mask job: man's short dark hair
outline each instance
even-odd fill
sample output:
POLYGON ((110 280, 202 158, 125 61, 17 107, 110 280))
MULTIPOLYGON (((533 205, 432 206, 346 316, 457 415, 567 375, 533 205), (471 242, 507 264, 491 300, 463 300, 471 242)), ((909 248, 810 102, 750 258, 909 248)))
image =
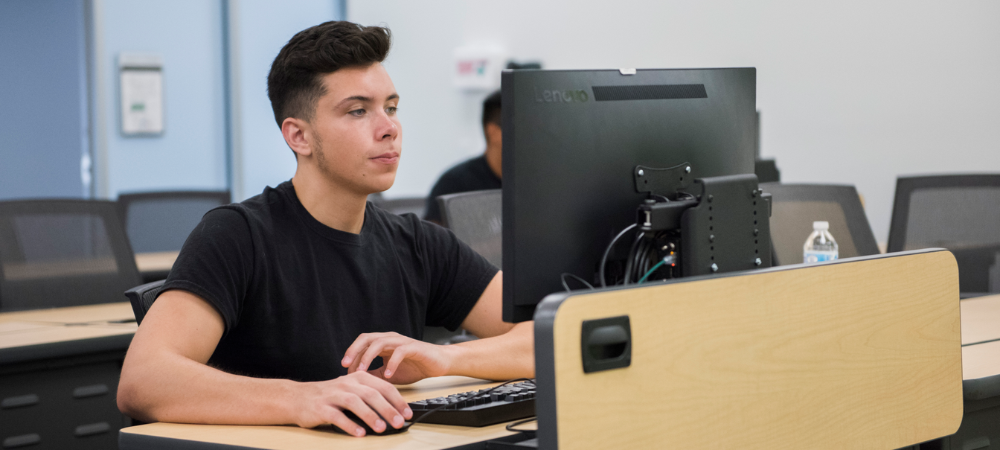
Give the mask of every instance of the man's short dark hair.
POLYGON ((344 21, 330 21, 306 29, 294 35, 279 53, 272 64, 268 79, 268 93, 277 124, 280 128, 282 123, 288 116, 311 121, 318 99, 326 93, 321 80, 322 76, 347 67, 362 67, 385 60, 391 45, 391 31, 387 28, 376 26, 364 26, 344 21))
POLYGON ((492 123, 501 126, 501 91, 498 90, 487 97, 483 102, 482 125, 485 131, 487 124, 492 123))

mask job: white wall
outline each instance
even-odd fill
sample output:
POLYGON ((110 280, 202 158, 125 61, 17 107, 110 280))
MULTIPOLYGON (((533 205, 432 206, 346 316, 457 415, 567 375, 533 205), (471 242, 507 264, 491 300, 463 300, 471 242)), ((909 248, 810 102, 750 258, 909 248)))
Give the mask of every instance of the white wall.
POLYGON ((389 197, 426 195, 438 175, 450 165, 482 150, 478 121, 480 96, 461 94, 451 86, 452 50, 466 43, 485 41, 502 43, 515 60, 540 59, 548 69, 643 67, 720 67, 753 66, 757 68, 757 102, 762 114, 762 156, 776 158, 784 182, 853 183, 866 198, 868 216, 878 241, 886 241, 897 174, 956 172, 1000 172, 1000 65, 1000 3, 985 1, 934 2, 849 0, 836 2, 756 1, 577 1, 507 0, 502 2, 366 0, 348 2, 348 19, 364 24, 385 24, 393 30, 394 46, 386 65, 401 96, 400 114, 404 127, 404 153, 396 185, 385 194, 389 197))

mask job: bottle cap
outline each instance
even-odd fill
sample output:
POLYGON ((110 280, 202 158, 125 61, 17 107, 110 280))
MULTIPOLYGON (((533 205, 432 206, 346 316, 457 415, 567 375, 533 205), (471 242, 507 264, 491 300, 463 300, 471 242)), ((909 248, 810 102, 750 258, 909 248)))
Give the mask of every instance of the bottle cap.
POLYGON ((814 230, 824 231, 829 230, 829 225, 828 221, 814 221, 813 224, 814 230))

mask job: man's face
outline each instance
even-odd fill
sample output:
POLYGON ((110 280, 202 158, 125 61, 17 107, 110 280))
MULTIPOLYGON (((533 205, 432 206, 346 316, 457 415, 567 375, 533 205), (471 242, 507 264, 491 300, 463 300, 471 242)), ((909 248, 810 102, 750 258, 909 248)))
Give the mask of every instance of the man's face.
POLYGON ((310 142, 320 172, 331 182, 356 192, 366 194, 384 191, 391 187, 394 181, 401 153, 401 126, 396 111, 399 99, 389 75, 381 64, 376 63, 369 66, 345 68, 324 76, 322 81, 327 93, 318 100, 314 117, 309 123, 313 133, 310 142))

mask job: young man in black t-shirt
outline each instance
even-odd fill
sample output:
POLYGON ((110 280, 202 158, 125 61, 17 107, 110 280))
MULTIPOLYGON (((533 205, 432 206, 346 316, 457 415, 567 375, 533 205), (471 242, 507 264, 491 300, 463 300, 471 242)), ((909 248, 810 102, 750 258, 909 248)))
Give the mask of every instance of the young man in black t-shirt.
POLYGON ((330 21, 299 33, 278 53, 268 79, 268 93, 283 136, 298 161, 293 179, 243 202, 211 210, 187 240, 159 296, 136 333, 124 363, 118 393, 119 409, 137 419, 190 423, 334 425, 362 437, 365 432, 342 412, 349 409, 376 431, 399 426, 413 414, 392 384, 407 384, 429 376, 456 375, 500 379, 534 376, 532 323, 510 324, 501 322, 501 273, 444 229, 412 216, 396 216, 365 202, 367 195, 391 187, 400 157, 401 127, 396 112, 399 97, 382 63, 390 47, 389 29, 330 21), (483 339, 445 347, 419 341, 424 325, 464 328, 483 339))
POLYGON ((483 190, 502 189, 502 142, 501 119, 501 91, 496 91, 483 101, 482 123, 486 144, 486 150, 483 155, 467 160, 452 167, 445 172, 434 185, 428 198, 425 209, 425 219, 437 223, 441 223, 441 211, 436 197, 456 193, 483 190))

